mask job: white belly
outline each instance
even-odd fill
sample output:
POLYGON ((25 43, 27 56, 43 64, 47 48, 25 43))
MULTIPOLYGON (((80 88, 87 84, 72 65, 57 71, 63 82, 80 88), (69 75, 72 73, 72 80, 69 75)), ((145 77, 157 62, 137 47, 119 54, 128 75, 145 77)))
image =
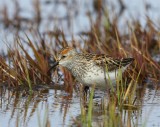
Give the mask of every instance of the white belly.
POLYGON ((92 67, 92 71, 88 70, 88 71, 85 75, 83 80, 79 81, 81 82, 85 85, 86 85, 90 86, 95 84, 97 88, 98 87, 107 87, 107 84, 110 84, 110 82, 113 84, 117 83, 116 82, 116 76, 117 78, 118 74, 122 74, 126 68, 126 67, 124 68, 110 72, 105 71, 100 69, 95 68, 93 69, 92 67))

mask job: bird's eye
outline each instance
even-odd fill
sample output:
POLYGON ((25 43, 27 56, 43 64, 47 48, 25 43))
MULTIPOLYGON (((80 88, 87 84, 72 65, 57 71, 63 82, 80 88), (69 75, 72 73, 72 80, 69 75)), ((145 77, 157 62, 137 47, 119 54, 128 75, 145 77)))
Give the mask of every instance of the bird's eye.
POLYGON ((67 56, 62 56, 62 59, 66 57, 67 56))

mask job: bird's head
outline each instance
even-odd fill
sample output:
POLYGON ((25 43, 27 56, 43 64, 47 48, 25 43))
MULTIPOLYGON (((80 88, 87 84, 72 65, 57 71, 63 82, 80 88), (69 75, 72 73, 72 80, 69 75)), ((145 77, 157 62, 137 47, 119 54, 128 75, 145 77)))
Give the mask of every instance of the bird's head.
POLYGON ((73 57, 77 54, 77 53, 75 49, 71 47, 66 47, 62 49, 58 54, 58 61, 57 59, 58 64, 65 67, 72 62, 73 57))
POLYGON ((77 54, 76 50, 74 48, 70 47, 66 47, 62 49, 61 49, 59 53, 58 52, 57 60, 51 68, 50 70, 58 65, 60 65, 64 67, 70 66, 68 65, 72 63, 72 61, 73 57, 77 54))

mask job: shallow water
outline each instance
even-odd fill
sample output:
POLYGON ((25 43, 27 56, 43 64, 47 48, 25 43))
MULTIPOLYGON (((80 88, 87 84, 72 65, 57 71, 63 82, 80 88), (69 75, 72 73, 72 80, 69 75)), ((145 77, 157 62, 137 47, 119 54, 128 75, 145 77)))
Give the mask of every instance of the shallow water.
MULTIPOLYGON (((40 126, 40 124, 44 126, 46 121, 50 126, 70 126, 72 125, 77 126, 76 121, 81 121, 80 94, 74 90, 73 93, 67 93, 63 88, 58 90, 59 89, 53 89, 34 91, 34 94, 28 94, 24 92, 26 91, 5 90, 1 87, 0 92, 1 97, 0 104, 0 127, 6 127, 21 126, 25 127, 40 126)), ((121 115, 121 121, 126 125, 138 126, 140 127, 144 125, 148 127, 155 126, 157 127, 160 126, 160 91, 156 91, 150 88, 146 88, 145 90, 137 90, 137 93, 139 93, 139 106, 142 107, 138 110, 127 110, 123 109, 121 112, 117 111, 117 115, 121 115)), ((98 97, 93 100, 94 104, 93 111, 92 126, 102 125, 107 116, 103 111, 100 107, 101 99, 106 96, 105 92, 99 91, 101 90, 96 90, 94 95, 98 97)), ((106 101, 107 103, 107 98, 106 101)))

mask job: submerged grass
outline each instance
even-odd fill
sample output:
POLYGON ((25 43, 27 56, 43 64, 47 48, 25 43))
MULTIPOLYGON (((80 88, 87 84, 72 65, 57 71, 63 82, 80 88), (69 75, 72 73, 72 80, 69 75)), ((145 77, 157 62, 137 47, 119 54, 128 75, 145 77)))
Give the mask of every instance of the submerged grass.
POLYGON ((48 106, 46 105, 45 111, 43 115, 41 113, 37 108, 37 112, 38 124, 39 127, 50 127, 50 124, 48 118, 48 106), (41 117, 42 116, 44 117, 41 117))

